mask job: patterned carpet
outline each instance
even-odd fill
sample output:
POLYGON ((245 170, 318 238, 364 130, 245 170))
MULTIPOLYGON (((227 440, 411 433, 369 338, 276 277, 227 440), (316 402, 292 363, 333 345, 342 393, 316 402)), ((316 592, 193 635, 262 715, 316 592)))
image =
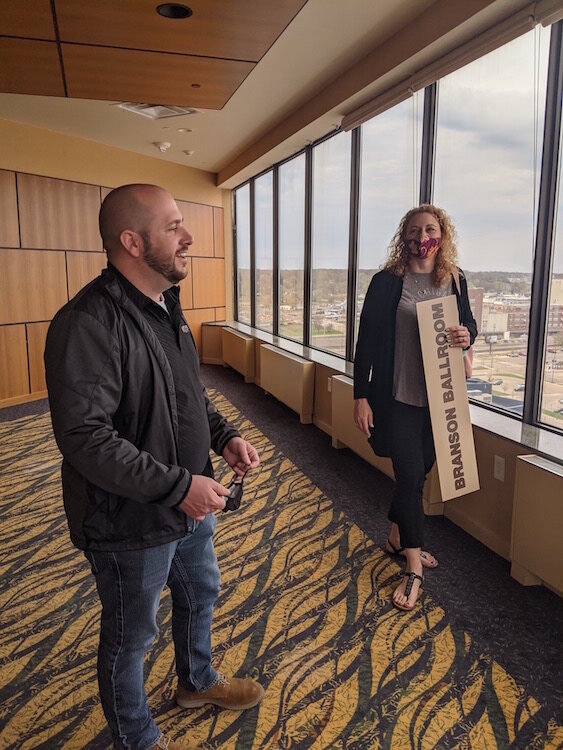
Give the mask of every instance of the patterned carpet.
MULTIPOLYGON (((188 712, 175 707, 173 651, 170 635, 170 597, 165 591, 159 614, 161 633, 146 661, 147 691, 156 721, 164 732, 205 748, 316 750, 419 749, 560 748, 563 744, 563 727, 494 660, 484 645, 452 627, 447 613, 423 593, 413 613, 399 613, 389 602, 401 568, 322 494, 275 446, 218 393, 209 392, 218 407, 260 451, 262 468, 247 480, 241 512, 220 515, 215 537, 222 576, 222 588, 215 615, 213 633, 215 667, 228 674, 251 675, 262 681, 267 690, 262 705, 248 712, 226 712, 208 706, 188 712)), ((83 556, 70 545, 60 494, 59 455, 51 434, 49 414, 40 414, 0 424, 1 524, 0 549, 2 633, 0 637, 0 749, 107 749, 111 743, 98 700, 95 670, 99 611, 94 582, 83 556)), ((222 460, 216 461, 217 479, 226 482, 231 473, 222 460)))

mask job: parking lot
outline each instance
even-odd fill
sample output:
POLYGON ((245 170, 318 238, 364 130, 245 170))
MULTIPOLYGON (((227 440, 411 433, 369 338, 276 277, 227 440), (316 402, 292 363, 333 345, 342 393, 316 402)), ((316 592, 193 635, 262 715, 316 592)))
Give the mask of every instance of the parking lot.
MULTIPOLYGON (((479 336, 474 348, 474 359, 473 376, 491 382, 493 396, 522 401, 525 389, 526 353, 527 341, 523 339, 517 340, 501 341, 489 344, 479 336)), ((563 347, 548 346, 544 368, 543 398, 542 405, 542 420, 548 423, 560 426, 563 419, 563 347)))

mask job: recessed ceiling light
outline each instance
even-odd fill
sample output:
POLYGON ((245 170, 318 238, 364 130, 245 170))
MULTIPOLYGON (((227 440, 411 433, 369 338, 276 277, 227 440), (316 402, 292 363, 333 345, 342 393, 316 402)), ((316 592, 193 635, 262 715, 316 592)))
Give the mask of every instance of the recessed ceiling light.
POLYGON ((184 133, 189 133, 193 130, 185 127, 179 127, 181 128, 177 128, 177 132, 184 133))
POLYGON ((195 88, 199 88, 202 86, 198 83, 193 83, 192 82, 191 87, 195 88))
POLYGON ((193 13, 192 9, 184 5, 176 3, 165 3, 157 6, 156 10, 159 15, 169 19, 182 20, 190 17, 193 13))
POLYGON ((195 152, 195 150, 183 150, 183 153, 188 156, 192 156, 195 152))

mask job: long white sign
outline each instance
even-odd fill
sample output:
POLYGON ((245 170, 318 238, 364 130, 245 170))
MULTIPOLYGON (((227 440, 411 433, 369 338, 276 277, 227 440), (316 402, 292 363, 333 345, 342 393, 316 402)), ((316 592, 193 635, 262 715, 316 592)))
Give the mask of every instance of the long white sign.
POLYGON ((478 490, 479 481, 464 369, 462 350, 457 347, 449 347, 445 330, 450 326, 459 325, 456 297, 452 295, 417 303, 417 314, 427 391, 442 499, 444 501, 478 490))

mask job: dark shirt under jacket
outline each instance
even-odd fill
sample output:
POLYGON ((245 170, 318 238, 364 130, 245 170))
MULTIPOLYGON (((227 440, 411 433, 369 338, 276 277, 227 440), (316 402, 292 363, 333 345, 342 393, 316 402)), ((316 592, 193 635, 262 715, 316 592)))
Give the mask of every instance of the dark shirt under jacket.
POLYGON ((210 428, 200 379, 199 362, 196 346, 190 330, 182 313, 179 299, 180 291, 177 285, 164 292, 164 297, 169 313, 159 305, 141 292, 113 267, 113 272, 118 276, 129 297, 140 310, 157 337, 168 359, 173 376, 176 396, 178 419, 178 463, 192 474, 202 474, 209 460, 210 428))

